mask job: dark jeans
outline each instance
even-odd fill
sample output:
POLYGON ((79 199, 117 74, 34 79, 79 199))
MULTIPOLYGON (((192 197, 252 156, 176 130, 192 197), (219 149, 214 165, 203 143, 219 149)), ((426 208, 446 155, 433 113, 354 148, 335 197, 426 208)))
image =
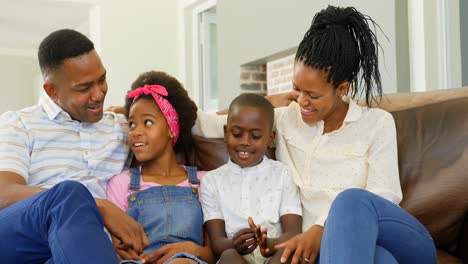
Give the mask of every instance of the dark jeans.
POLYGON ((29 198, 16 203, 0 211, 0 263, 118 263, 112 244, 104 230, 103 221, 95 202, 89 191, 81 183, 70 181, 65 181, 48 190, 39 193, 29 198))

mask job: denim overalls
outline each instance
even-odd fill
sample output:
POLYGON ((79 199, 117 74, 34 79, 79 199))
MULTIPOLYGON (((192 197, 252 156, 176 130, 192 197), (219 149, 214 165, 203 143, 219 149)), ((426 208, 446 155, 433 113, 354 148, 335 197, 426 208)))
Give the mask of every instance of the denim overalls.
MULTIPOLYGON (((196 167, 187 166, 188 180, 192 187, 169 186, 160 186, 152 187, 137 193, 132 194, 128 198, 129 208, 127 213, 143 226, 145 232, 150 242, 150 246, 144 251, 147 254, 167 244, 176 242, 191 241, 203 247, 203 222, 202 209, 198 197, 198 186, 200 182, 197 177, 197 171, 196 167)), ((129 189, 134 190, 140 190, 140 185, 141 173, 139 168, 131 168, 131 179, 129 189)), ((179 257, 193 257, 184 254, 179 257)))

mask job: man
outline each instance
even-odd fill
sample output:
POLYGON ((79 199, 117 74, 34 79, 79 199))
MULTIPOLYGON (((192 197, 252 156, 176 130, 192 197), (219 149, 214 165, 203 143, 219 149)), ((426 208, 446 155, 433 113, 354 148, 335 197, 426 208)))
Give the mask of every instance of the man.
POLYGON ((125 247, 130 247, 138 254, 148 245, 148 241, 141 226, 117 207, 105 200, 105 188, 108 179, 123 169, 128 153, 126 142, 127 123, 123 116, 110 113, 103 113, 103 105, 107 89, 106 72, 92 42, 85 36, 73 30, 63 29, 52 33, 41 42, 38 53, 39 62, 44 81, 43 87, 46 93, 39 104, 16 112, 8 112, 0 117, 0 238, 0 263, 117 263, 117 257, 103 226, 125 247))

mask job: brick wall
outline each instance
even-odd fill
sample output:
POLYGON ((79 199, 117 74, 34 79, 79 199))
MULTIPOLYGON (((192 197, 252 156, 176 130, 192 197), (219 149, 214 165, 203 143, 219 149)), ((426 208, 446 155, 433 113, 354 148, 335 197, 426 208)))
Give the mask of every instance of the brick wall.
POLYGON ((292 89, 292 84, 293 66, 295 54, 293 54, 282 58, 268 62, 266 65, 267 79, 267 94, 271 94, 289 91, 292 89))
POLYGON ((266 73, 266 64, 259 64, 257 65, 241 66, 240 81, 241 93, 257 93, 262 95, 266 95, 267 88, 266 73))

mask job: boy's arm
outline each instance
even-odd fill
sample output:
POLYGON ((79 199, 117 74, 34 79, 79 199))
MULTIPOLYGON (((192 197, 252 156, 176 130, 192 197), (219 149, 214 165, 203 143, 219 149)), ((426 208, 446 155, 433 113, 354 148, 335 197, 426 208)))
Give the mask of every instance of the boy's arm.
POLYGON ((228 239, 225 230, 225 221, 220 219, 214 219, 206 222, 205 225, 207 233, 208 233, 212 249, 214 254, 219 258, 224 251, 234 247, 232 241, 228 239))

